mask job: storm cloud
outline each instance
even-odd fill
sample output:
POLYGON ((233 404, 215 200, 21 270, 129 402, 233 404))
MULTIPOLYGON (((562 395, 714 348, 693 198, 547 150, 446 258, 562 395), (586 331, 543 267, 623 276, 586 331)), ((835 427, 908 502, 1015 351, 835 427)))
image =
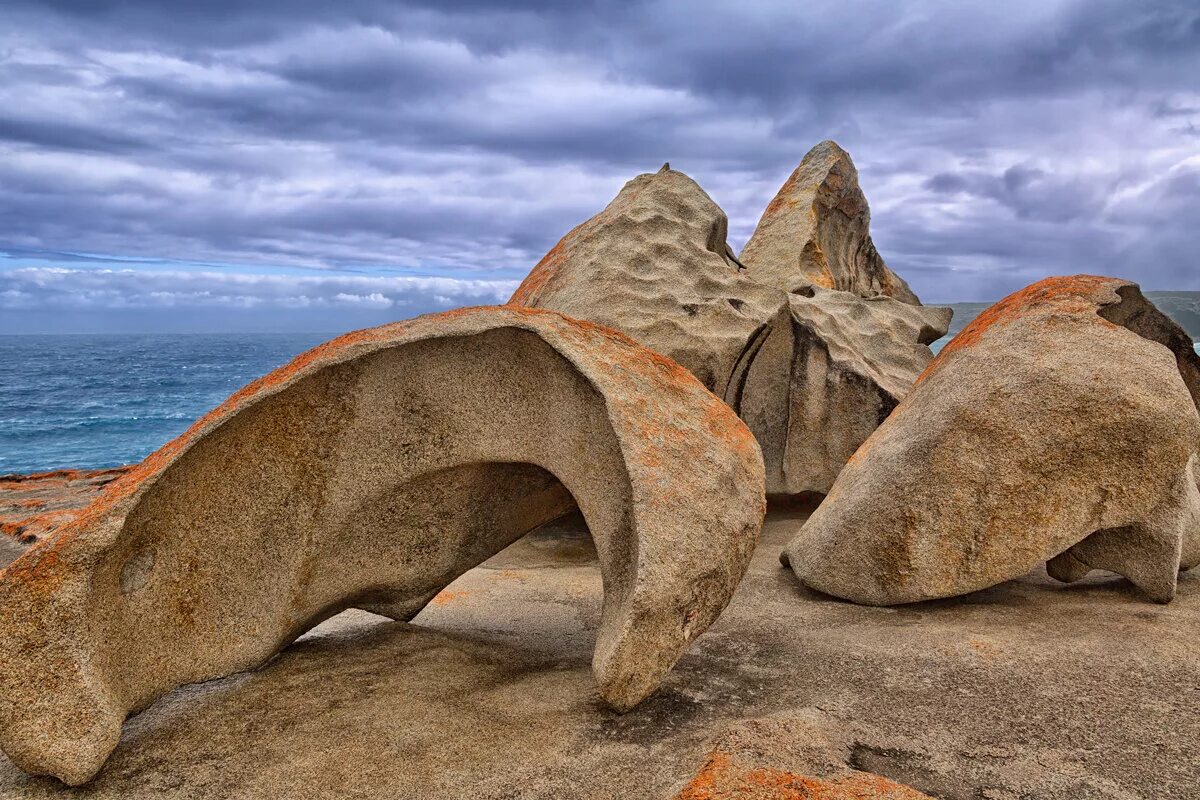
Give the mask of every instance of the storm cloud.
POLYGON ((853 154, 872 207, 875 241, 891 265, 928 301, 988 300, 1051 273, 1098 272, 1134 278, 1150 289, 1200 289, 1195 255, 1200 208, 1200 8, 1193 2, 1011 0, 1001 5, 935 1, 556 3, 232 2, 10 2, 0 10, 0 245, 12 265, 0 268, 0 291, 24 293, 18 302, 62 309, 86 301, 204 307, 198 297, 233 297, 230 274, 288 270, 242 288, 277 314, 288 313, 278 297, 308 297, 336 305, 333 280, 352 281, 347 296, 373 297, 366 280, 388 280, 389 314, 440 305, 430 298, 499 298, 565 231, 603 206, 628 178, 668 162, 694 176, 729 214, 735 248, 747 238, 765 204, 811 145, 833 137, 853 154), (162 294, 144 293, 103 257, 158 259, 175 265, 136 273, 162 294), (50 291, 27 292, 31 269, 61 268, 50 291), (460 292, 434 290, 404 277, 464 282, 460 292))

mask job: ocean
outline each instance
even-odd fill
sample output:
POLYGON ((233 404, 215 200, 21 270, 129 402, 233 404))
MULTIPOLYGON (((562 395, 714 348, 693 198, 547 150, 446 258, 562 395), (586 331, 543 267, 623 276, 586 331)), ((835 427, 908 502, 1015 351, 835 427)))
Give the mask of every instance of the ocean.
POLYGON ((64 468, 99 468, 137 462, 181 432, 243 385, 281 365, 334 334, 313 334, 0 335, 0 473, 22 473, 64 468))
POLYGON ((102 468, 137 462, 177 435, 243 385, 285 363, 298 354, 334 336, 328 333, 304 334, 14 335, 0 336, 0 474, 36 472, 62 468, 102 468))

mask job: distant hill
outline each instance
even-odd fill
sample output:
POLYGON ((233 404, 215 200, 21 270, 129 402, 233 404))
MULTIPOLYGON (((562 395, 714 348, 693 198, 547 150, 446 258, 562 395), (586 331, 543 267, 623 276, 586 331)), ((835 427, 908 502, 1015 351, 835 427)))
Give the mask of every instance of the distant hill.
MULTIPOLYGON (((1200 291, 1150 291, 1145 294, 1158 308, 1176 321, 1196 340, 1200 340, 1200 291)), ((948 336, 952 336, 956 334, 980 313, 991 305, 990 303, 955 303, 950 305, 955 312, 948 336)), ((948 338, 939 341, 947 342, 948 338)))

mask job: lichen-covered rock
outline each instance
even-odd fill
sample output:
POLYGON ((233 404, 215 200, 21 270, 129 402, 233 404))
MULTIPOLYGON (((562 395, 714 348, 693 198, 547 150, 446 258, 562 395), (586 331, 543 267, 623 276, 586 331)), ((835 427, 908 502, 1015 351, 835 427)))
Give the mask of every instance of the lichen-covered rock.
POLYGON ((903 399, 933 357, 927 343, 939 337, 951 314, 949 309, 911 305, 883 296, 865 299, 848 292, 808 287, 804 293, 790 294, 791 348, 785 352, 774 352, 770 341, 752 360, 735 407, 763 446, 769 493, 787 495, 828 492, 852 454, 903 399))
POLYGON ((858 602, 884 605, 951 596, 981 589, 1021 575, 1047 561, 1053 576, 1072 581, 1094 568, 1121 573, 1157 601, 1173 597, 1178 570, 1200 563, 1200 489, 1197 485, 1197 453, 1200 448, 1200 363, 1185 333, 1144 299, 1135 284, 1111 278, 1077 276, 1047 279, 1009 297, 982 314, 943 350, 909 395, 853 457, 824 502, 785 550, 784 559, 804 582, 821 591, 858 602))
POLYGON ((765 507, 760 449, 742 422, 681 367, 616 333, 545 311, 484 307, 421 318, 340 337, 245 388, 112 485, 80 517, 0 571, 0 746, 20 768, 78 784, 94 775, 117 743, 124 717, 178 686, 255 668, 313 625, 350 606, 409 619, 456 577, 577 503, 595 540, 606 592, 592 666, 603 698, 621 711, 650 694, 691 641, 719 616, 748 565, 765 507))
POLYGON ((568 233, 533 269, 509 300, 510 305, 545 308, 613 328, 686 367, 716 395, 724 396, 754 352, 777 325, 787 336, 787 299, 783 293, 745 278, 726 241, 728 222, 725 214, 691 177, 665 166, 657 173, 640 175, 628 182, 606 208, 568 233))
POLYGON ((869 233, 870 213, 865 195, 859 186, 857 171, 847 152, 828 139, 810 150, 767 207, 739 257, 754 280, 791 291, 808 284, 850 292, 866 298, 882 294, 915 305, 921 304, 906 282, 888 268, 874 246, 869 233))

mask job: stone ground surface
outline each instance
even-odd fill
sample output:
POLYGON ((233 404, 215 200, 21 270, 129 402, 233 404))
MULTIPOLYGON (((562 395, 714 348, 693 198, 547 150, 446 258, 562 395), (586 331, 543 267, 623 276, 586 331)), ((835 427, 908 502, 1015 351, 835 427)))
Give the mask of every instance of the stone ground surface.
POLYGON ((457 580, 409 625, 350 611, 317 628, 259 671, 176 691, 127 723, 122 743, 94 783, 73 791, 51 779, 26 777, 0 756, 0 798, 673 798, 947 799, 1080 798, 1200 798, 1200 643, 1200 575, 1184 575, 1174 602, 1155 606, 1116 576, 1096 575, 1068 588, 1038 573, 968 597, 889 609, 854 606, 809 592, 778 564, 777 555, 805 516, 799 511, 772 511, 753 563, 729 610, 691 649, 655 696, 623 717, 599 705, 589 665, 602 592, 589 536, 569 523, 533 534, 457 580))
POLYGON ((93 500, 103 487, 132 468, 119 467, 111 469, 89 470, 59 470, 28 475, 0 474, 0 568, 6 565, 26 548, 72 519, 93 500))

